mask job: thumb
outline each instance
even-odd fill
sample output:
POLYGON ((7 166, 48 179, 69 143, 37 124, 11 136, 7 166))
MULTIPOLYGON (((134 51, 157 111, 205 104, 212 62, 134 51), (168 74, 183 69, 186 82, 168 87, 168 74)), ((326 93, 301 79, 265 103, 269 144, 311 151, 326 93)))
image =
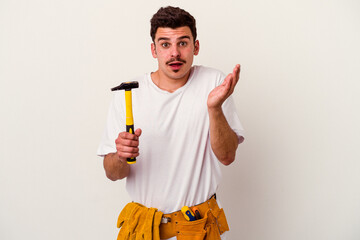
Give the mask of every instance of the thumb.
POLYGON ((140 137, 142 133, 142 130, 139 128, 135 130, 135 135, 138 137, 140 137))

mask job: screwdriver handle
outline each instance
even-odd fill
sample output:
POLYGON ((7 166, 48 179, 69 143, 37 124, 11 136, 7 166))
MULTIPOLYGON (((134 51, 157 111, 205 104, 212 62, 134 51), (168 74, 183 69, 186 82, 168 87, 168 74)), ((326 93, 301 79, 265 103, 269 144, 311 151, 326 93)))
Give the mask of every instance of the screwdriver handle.
POLYGON ((184 216, 187 221, 195 221, 196 219, 195 215, 194 214, 191 209, 187 206, 183 206, 185 207, 182 207, 181 212, 182 212, 184 216))
POLYGON ((191 209, 195 216, 196 220, 202 219, 201 218, 200 212, 197 207, 192 207, 191 209))

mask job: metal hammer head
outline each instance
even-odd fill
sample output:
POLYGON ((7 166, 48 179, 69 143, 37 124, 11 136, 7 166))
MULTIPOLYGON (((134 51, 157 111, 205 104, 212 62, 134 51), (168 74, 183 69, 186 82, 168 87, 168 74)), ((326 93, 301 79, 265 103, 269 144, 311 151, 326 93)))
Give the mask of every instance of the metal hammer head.
POLYGON ((138 88, 139 87, 139 83, 137 81, 133 81, 131 82, 124 82, 122 83, 118 86, 111 89, 111 91, 124 90, 128 91, 134 88, 138 88))

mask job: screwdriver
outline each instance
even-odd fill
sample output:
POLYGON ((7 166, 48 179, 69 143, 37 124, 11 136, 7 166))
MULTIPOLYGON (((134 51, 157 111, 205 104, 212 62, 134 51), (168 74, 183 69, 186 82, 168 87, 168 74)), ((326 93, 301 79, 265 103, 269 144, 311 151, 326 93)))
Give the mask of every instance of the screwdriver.
POLYGON ((199 211, 197 207, 192 207, 191 209, 195 216, 196 220, 202 219, 201 218, 201 216, 199 211))
POLYGON ((196 219, 195 215, 194 214, 191 209, 187 206, 183 206, 185 207, 182 207, 181 212, 182 212, 184 216, 187 221, 195 221, 196 219))

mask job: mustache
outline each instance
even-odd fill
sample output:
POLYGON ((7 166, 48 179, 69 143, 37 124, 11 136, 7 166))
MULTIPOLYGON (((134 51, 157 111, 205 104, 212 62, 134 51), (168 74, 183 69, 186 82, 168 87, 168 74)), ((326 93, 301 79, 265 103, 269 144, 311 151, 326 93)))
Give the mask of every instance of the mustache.
POLYGON ((165 63, 168 64, 169 64, 173 62, 179 62, 186 63, 186 61, 182 59, 171 58, 170 60, 165 63))

